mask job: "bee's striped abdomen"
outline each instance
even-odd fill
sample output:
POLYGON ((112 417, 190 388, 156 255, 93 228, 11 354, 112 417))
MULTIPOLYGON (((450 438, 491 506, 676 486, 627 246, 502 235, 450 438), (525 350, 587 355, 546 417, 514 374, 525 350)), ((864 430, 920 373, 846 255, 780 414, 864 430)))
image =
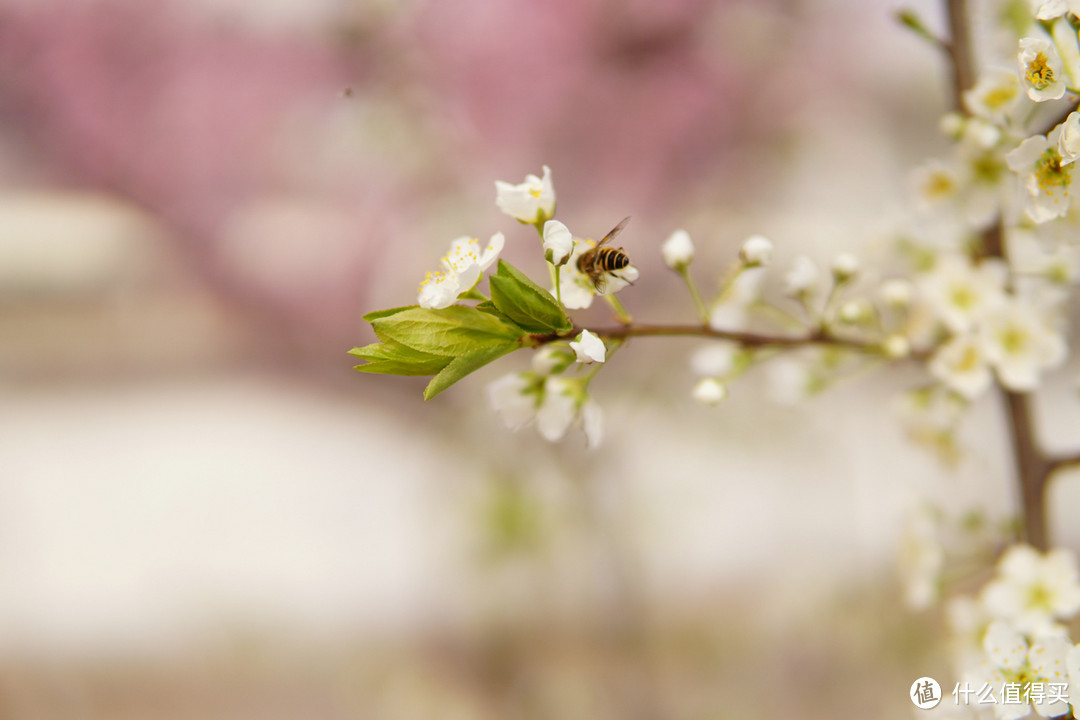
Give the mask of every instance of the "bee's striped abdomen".
POLYGON ((601 247, 597 249, 596 265, 604 272, 610 272, 620 270, 629 265, 630 261, 628 255, 620 248, 601 247))

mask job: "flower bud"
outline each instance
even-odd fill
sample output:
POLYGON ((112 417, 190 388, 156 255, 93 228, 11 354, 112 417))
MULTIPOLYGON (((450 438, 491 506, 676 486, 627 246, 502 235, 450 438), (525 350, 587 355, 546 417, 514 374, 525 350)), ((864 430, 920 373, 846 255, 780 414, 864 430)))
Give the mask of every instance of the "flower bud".
POLYGON ((965 123, 964 116, 957 112, 949 112, 942 116, 939 123, 939 127, 942 133, 951 139, 955 140, 960 138, 963 132, 965 123))
POLYGON ((838 312, 838 317, 841 322, 850 325, 856 325, 861 324, 869 320, 872 316, 873 312, 872 308, 868 302, 861 299, 847 301, 841 305, 838 312))
POLYGON ((673 232, 663 244, 661 249, 665 264, 671 269, 677 271, 685 270, 690 264, 694 257, 694 247, 690 235, 684 230, 680 229, 673 232))
POLYGON ((556 220, 549 220, 544 223, 543 230, 543 246, 546 260, 556 267, 564 265, 569 258, 573 250, 574 244, 573 236, 564 224, 556 220))
POLYGON ((887 356, 894 359, 898 359, 906 357, 911 353, 911 345, 907 338, 901 335, 894 334, 886 338, 882 345, 882 349, 887 356))
POLYGON ((1068 165, 1080 158, 1080 112, 1073 111, 1061 125, 1061 131, 1058 141, 1058 150, 1061 156, 1061 165, 1068 165))
POLYGON ((886 305, 894 308, 901 309, 908 307, 912 301, 914 293, 914 289, 912 285, 909 281, 902 279, 893 279, 887 281, 881 285, 879 292, 881 299, 886 305))
POLYGON ((740 250, 740 258, 744 265, 748 267, 755 267, 767 265, 770 261, 773 248, 773 243, 761 235, 753 235, 744 242, 740 250))
POLYGON ((540 375, 548 375, 561 373, 575 361, 575 354, 563 343, 552 343, 543 346, 534 353, 532 359, 532 365, 533 371, 540 375))
POLYGON ((796 297, 809 294, 815 289, 819 281, 819 271, 814 262, 805 256, 798 256, 794 262, 792 267, 785 277, 785 290, 787 294, 796 297))
POLYGON ((846 283, 854 279, 860 269, 860 262, 854 254, 850 253, 842 253, 833 260, 832 271, 835 281, 838 285, 846 283))
POLYGON ((570 346, 575 352, 577 361, 584 364, 595 362, 604 363, 606 356, 606 348, 602 340, 596 335, 587 330, 583 330, 578 336, 576 340, 571 342, 570 346))
POLYGON ((694 387, 692 391, 692 396, 696 401, 705 405, 716 405, 723 401, 727 395, 727 390, 725 385, 715 378, 702 378, 694 387))

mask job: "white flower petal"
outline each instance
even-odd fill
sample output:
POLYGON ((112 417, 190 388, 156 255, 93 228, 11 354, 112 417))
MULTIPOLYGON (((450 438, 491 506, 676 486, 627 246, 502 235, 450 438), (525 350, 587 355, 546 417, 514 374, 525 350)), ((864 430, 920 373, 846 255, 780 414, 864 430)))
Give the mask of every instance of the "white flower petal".
POLYGON ((550 218, 554 213, 556 200, 549 167, 544 166, 542 179, 532 175, 527 175, 524 182, 516 185, 496 180, 496 204, 505 213, 524 223, 537 223, 550 218))
POLYGON ((947 386, 970 400, 979 396, 988 389, 992 381, 992 374, 978 342, 973 335, 958 335, 940 348, 931 359, 928 366, 931 375, 947 386))
POLYGON ((770 261, 773 249, 773 245, 771 241, 764 236, 755 234, 746 239, 740 249, 740 257, 744 264, 750 267, 754 267, 767 265, 770 261))
POLYGON ((595 448, 600 444, 603 438, 604 426, 604 417, 603 412, 600 406, 592 400, 587 400, 582 408, 582 421, 588 447, 595 448))
POLYGON ((694 257, 694 247, 690 235, 684 230, 680 229, 675 231, 666 239, 661 248, 665 264, 673 270, 684 268, 690 264, 694 257))
POLYGON ((574 248, 574 239, 566 225, 556 220, 548 220, 543 226, 543 246, 545 253, 550 262, 557 266, 564 264, 571 254, 574 248))
POLYGON ((532 386, 529 377, 523 374, 511 374, 501 377, 487 386, 487 393, 490 406, 497 412, 504 423, 510 430, 516 430, 527 424, 535 417, 537 410, 537 394, 528 392, 532 386))
POLYGON ((594 362, 604 363, 606 355, 606 348, 604 342, 596 335, 586 329, 581 332, 575 341, 570 342, 570 347, 574 350, 578 362, 586 364, 594 362))
POLYGON ((993 621, 988 628, 983 643, 984 650, 995 666, 1008 669, 1019 669, 1026 663, 1028 647, 1022 635, 1010 625, 1001 621, 993 621))
POLYGON ((571 382, 561 377, 548 377, 545 383, 543 400, 536 416, 537 426, 540 433, 546 440, 553 442, 562 438, 574 420, 577 412, 578 400, 571 382))
POLYGON ((1063 62, 1054 44, 1043 38, 1026 37, 1019 41, 1018 65, 1022 81, 1031 100, 1037 102, 1060 99, 1066 91, 1063 62))
POLYGON ((692 396, 695 401, 705 405, 716 405, 723 401, 727 396, 727 390, 725 385, 716 378, 710 377, 706 377, 698 381, 695 385, 692 391, 692 396))

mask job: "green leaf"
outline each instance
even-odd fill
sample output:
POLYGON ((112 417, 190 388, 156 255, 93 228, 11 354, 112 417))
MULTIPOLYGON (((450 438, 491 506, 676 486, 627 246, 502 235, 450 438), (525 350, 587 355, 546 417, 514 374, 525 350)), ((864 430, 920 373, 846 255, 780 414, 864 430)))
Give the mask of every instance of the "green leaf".
POLYGON ((367 364, 354 366, 360 372, 413 376, 433 375, 439 372, 450 362, 451 358, 421 352, 395 342, 391 341, 351 349, 349 353, 367 362, 367 364))
POLYGON ((500 344, 487 346, 453 359, 431 381, 426 388, 424 394, 424 399, 429 400, 478 369, 520 347, 517 342, 504 342, 500 344))
POLYGON ((500 260, 496 274, 489 277, 489 286, 491 293, 491 301, 500 312, 514 323, 528 331, 536 333, 565 332, 572 329, 572 323, 553 296, 507 262, 500 260))
POLYGON ((516 344, 524 331, 476 308, 455 305, 441 309, 427 309, 416 307, 402 309, 390 315, 378 316, 370 322, 378 338, 384 342, 395 342, 423 353, 456 358, 484 348, 509 342, 516 344))
POLYGON ((478 304, 474 307, 493 316, 508 324, 515 325, 517 324, 503 313, 489 300, 478 304))
POLYGON ((400 307, 378 311, 374 311, 366 314, 362 317, 367 322, 372 323, 378 319, 388 317, 404 311, 414 309, 420 307, 417 305, 400 307))

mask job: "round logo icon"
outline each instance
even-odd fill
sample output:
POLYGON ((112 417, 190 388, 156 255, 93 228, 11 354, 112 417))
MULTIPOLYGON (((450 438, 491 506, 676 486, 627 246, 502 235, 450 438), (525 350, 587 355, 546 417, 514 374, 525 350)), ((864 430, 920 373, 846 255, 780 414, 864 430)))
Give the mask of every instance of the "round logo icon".
POLYGON ((942 699, 941 688, 940 684, 934 679, 930 677, 921 677, 912 683, 909 696, 915 706, 921 709, 930 709, 936 707, 942 699))

